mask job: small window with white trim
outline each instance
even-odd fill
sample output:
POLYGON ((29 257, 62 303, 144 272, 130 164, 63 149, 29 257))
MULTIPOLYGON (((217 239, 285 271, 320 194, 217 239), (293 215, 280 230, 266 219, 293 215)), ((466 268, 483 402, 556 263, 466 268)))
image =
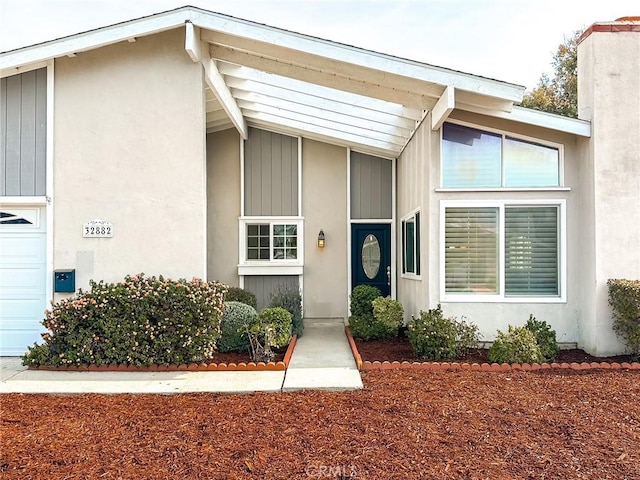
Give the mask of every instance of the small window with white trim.
POLYGON ((416 211, 411 214, 403 218, 401 223, 402 237, 402 274, 409 276, 420 276, 420 212, 416 211))
POLYGON ((240 221, 240 249, 239 274, 263 274, 265 268, 281 271, 287 274, 300 274, 304 263, 302 251, 303 219, 299 217, 242 217, 240 221))
POLYGON ((442 147, 441 151, 442 188, 469 189, 496 188, 556 188, 561 186, 561 146, 550 145, 501 133, 482 130, 468 126, 445 122, 442 129, 442 147))
POLYGON ((442 201, 442 248, 441 265, 442 285, 441 295, 445 301, 513 301, 517 299, 562 300, 564 295, 563 250, 563 236, 564 200, 560 201, 515 202, 476 202, 442 201))

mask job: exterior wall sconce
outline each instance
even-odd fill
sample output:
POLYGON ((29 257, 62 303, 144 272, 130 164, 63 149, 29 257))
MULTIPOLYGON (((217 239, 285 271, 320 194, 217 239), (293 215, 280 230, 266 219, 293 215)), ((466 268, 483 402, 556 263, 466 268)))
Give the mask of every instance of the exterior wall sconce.
POLYGON ((318 237, 317 244, 318 248, 324 248, 325 246, 325 235, 323 231, 324 230, 320 230, 318 237))

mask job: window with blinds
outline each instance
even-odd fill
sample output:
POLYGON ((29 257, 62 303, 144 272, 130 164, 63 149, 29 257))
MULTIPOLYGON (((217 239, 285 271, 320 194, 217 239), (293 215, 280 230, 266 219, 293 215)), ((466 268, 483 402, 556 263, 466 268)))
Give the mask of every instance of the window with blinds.
POLYGON ((546 207, 523 207, 505 207, 505 294, 519 296, 546 296, 559 294, 558 275, 558 208, 554 206, 546 207))
POLYGON ((498 208, 492 207, 485 208, 447 208, 445 215, 445 287, 447 293, 498 293, 498 218, 499 214, 498 208))
POLYGON ((497 204, 489 206, 447 206, 444 210, 444 294, 461 295, 494 295, 499 298, 510 297, 560 297, 560 230, 559 225, 560 205, 521 205, 497 204))

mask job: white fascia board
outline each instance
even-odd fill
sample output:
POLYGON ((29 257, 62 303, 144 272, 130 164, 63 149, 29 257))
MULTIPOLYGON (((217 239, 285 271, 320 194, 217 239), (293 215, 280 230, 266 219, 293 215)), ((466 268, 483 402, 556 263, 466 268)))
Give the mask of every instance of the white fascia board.
POLYGON ((341 123, 365 129, 372 130, 391 135, 407 138, 411 135, 412 128, 404 128, 393 124, 376 122, 371 120, 365 116, 360 116, 353 112, 345 114, 337 112, 333 109, 332 102, 325 100, 325 108, 304 104, 294 102, 250 92, 232 89, 232 94, 241 107, 244 105, 239 102, 246 102, 245 105, 263 105, 313 117, 322 118, 326 119, 334 123, 341 123))
POLYGON ((185 49, 187 53, 191 59, 194 63, 202 61, 203 57, 202 46, 200 39, 200 29, 194 26, 190 21, 185 24, 185 49))
POLYGON ((32 63, 77 53, 128 40, 132 38, 153 34, 182 26, 189 19, 190 9, 184 8, 147 17, 89 31, 40 44, 14 50, 0 54, 0 70, 12 69, 32 63))
POLYGON ((522 100, 525 87, 426 64, 366 50, 359 48, 255 23, 240 19, 235 19, 195 9, 191 12, 194 24, 208 30, 218 31, 273 45, 277 45, 323 57, 381 71, 404 76, 442 85, 451 85, 457 88, 517 102, 522 100))
POLYGON ((355 147, 370 148, 381 152, 385 152, 386 156, 397 156, 403 148, 395 144, 361 136, 352 134, 344 131, 305 123, 271 114, 262 112, 246 112, 247 121, 258 126, 263 125, 273 125, 278 126, 281 131, 287 130, 295 135, 301 135, 307 138, 321 138, 328 143, 355 147))
MULTIPOLYGON (((270 73, 259 71, 248 67, 233 65, 222 61, 219 67, 222 74, 229 77, 260 83, 282 89, 305 93, 322 99, 329 99, 349 105, 355 105, 367 109, 410 118, 417 121, 422 118, 422 110, 408 108, 399 104, 330 88, 270 73)), ((236 84, 238 89, 251 90, 250 85, 244 86, 236 84)))
POLYGON ((432 130, 438 130, 440 127, 446 120, 455 107, 455 88, 451 86, 448 86, 432 110, 432 117, 431 126, 432 130))
POLYGON ((478 107, 457 103, 455 108, 463 110, 512 121, 577 135, 584 137, 591 137, 591 123, 585 120, 570 118, 526 108, 514 106, 511 112, 507 112, 483 109, 478 107))
POLYGON ((238 104, 249 117, 249 112, 264 113, 305 124, 311 128, 316 127, 339 130, 343 132, 370 139, 396 145, 400 147, 404 146, 408 140, 408 136, 403 137, 384 133, 379 131, 366 128, 357 125, 340 122, 337 118, 331 118, 331 116, 321 117, 312 116, 308 114, 296 112, 263 104, 259 104, 240 100, 238 104))

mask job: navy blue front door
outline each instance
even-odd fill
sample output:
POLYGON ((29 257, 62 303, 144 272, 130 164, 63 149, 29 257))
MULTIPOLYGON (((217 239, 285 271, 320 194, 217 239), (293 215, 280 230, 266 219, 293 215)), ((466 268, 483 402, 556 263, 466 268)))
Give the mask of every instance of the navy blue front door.
POLYGON ((384 297, 391 294, 391 226, 387 224, 352 224, 351 230, 352 248, 352 288, 363 284, 377 287, 384 297))

